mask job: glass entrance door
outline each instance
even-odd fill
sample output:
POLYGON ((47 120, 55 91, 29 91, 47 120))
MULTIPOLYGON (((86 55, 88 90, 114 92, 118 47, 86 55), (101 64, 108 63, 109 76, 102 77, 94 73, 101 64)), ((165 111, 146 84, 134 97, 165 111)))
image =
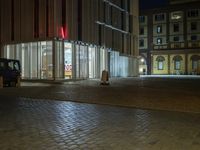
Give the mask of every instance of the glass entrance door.
POLYGON ((72 77, 72 44, 70 43, 64 43, 64 57, 65 71, 65 79, 71 79, 72 77))
POLYGON ((88 51, 89 59, 89 78, 96 78, 97 76, 97 51, 95 47, 89 47, 88 51))

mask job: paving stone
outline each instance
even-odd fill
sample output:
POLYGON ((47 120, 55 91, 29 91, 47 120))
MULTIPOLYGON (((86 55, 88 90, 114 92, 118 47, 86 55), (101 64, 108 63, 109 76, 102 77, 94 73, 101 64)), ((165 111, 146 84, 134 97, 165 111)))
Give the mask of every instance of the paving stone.
POLYGON ((193 150, 200 148, 199 140, 200 126, 200 114, 174 112, 162 111, 144 110, 118 107, 114 107, 102 105, 86 104, 46 100, 40 100, 21 98, 5 100, 0 100, 0 149, 22 150, 25 149, 70 149, 110 149, 121 150, 144 149, 153 150, 162 149, 174 149, 178 150, 187 149, 193 150))

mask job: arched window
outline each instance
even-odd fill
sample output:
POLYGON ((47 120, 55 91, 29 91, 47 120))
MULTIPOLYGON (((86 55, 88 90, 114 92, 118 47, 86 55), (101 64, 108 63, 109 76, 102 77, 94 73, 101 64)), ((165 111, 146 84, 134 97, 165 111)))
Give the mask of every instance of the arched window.
POLYGON ((194 55, 191 57, 192 63, 192 68, 193 70, 197 70, 199 66, 198 63, 199 59, 200 61, 200 56, 198 55, 194 55))
POLYGON ((165 58, 163 56, 159 56, 156 58, 157 64, 157 69, 159 70, 163 70, 164 68, 164 64, 165 58))
POLYGON ((173 59, 174 63, 174 69, 176 70, 180 70, 181 68, 181 61, 183 60, 181 56, 180 55, 176 55, 176 57, 175 55, 173 59))

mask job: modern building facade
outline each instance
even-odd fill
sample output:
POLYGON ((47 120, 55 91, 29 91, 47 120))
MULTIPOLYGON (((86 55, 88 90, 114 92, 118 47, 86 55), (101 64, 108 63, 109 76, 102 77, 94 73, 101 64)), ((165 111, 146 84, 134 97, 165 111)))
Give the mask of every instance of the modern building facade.
POLYGON ((138 72, 138 63, 137 58, 139 54, 138 49, 138 0, 54 0, 1 0, 0 5, 1 9, 0 14, 0 35, 1 57, 8 58, 18 59, 21 61, 22 69, 22 79, 47 79, 51 80, 60 79, 72 79, 100 78, 102 70, 108 70, 111 77, 118 77, 137 76, 138 72))
POLYGON ((158 75, 171 74, 175 75, 186 74, 200 74, 200 1, 195 1, 197 2, 193 2, 174 5, 170 5, 166 7, 158 9, 152 9, 141 11, 139 19, 140 24, 139 31, 140 36, 139 36, 140 62, 140 74, 153 74, 158 75))

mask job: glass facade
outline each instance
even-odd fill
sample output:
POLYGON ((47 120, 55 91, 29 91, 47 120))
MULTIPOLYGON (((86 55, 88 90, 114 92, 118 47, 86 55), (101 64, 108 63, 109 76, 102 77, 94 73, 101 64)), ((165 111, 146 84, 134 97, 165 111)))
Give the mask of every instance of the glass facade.
POLYGON ((52 79, 53 77, 52 49, 52 42, 50 41, 44 41, 40 42, 37 42, 25 43, 13 45, 8 45, 4 47, 4 53, 3 53, 5 58, 16 59, 20 60, 21 64, 22 72, 22 78, 25 79, 52 79))
POLYGON ((57 41, 44 41, 24 43, 9 45, 4 46, 3 56, 6 58, 16 59, 20 60, 21 64, 22 72, 22 79, 45 79, 49 80, 66 79, 79 79, 96 78, 100 78, 103 70, 109 71, 111 77, 117 77, 121 76, 125 77, 130 75, 130 71, 133 63, 133 59, 124 56, 120 56, 119 52, 113 51, 108 51, 108 49, 96 46, 81 43, 77 43, 55 40, 57 41))
POLYGON ((129 68, 133 67, 133 58, 130 58, 125 56, 121 56, 119 52, 113 51, 112 51, 108 54, 110 54, 110 76, 113 77, 124 77, 131 76, 131 69, 129 68))

